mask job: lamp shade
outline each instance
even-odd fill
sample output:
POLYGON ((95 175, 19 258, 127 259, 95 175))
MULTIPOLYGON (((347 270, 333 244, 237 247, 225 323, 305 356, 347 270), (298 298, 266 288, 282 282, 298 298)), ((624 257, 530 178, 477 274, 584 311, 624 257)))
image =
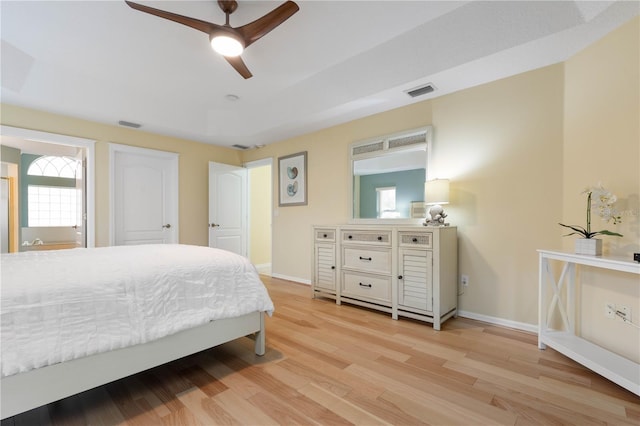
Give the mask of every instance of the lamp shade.
POLYGON ((425 204, 431 205, 442 204, 449 204, 449 179, 435 179, 425 182, 425 204))

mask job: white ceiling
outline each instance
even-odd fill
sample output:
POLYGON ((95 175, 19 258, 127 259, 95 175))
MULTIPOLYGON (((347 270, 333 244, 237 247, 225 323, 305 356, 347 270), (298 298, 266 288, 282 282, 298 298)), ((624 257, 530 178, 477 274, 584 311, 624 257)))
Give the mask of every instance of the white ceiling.
MULTIPOLYGON (((562 61, 640 13, 640 1, 297 1, 300 11, 246 50, 242 57, 255 77, 245 80, 211 49, 206 35, 188 27, 128 8, 124 1, 0 1, 2 47, 1 54, 1 102, 117 125, 119 119, 142 124, 142 130, 224 146, 239 144, 250 146, 266 144, 562 61), (430 82, 438 89, 434 93, 413 99, 405 91, 430 82), (225 99, 228 93, 240 97, 236 102, 225 99)), ((224 23, 224 15, 214 0, 192 1, 139 1, 146 5, 219 24, 224 23)), ((283 2, 263 1, 241 1, 237 10, 231 17, 231 26, 240 26, 262 16, 283 2)))

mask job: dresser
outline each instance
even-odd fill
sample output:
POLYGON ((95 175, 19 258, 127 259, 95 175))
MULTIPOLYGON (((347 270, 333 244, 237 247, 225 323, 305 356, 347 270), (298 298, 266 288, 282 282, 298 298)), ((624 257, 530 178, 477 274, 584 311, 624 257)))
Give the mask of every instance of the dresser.
POLYGON ((439 330, 443 322, 457 314, 457 227, 396 226, 384 225, 313 226, 313 296, 334 299, 337 304, 347 303, 387 312, 395 319, 406 317, 433 323, 434 329, 439 330))

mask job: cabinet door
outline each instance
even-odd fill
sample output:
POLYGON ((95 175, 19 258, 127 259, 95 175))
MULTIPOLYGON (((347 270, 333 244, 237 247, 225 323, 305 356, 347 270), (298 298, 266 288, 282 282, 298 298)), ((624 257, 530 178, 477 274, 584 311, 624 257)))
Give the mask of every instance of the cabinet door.
POLYGON ((433 276, 432 272, 433 252, 428 250, 416 250, 400 249, 398 271, 399 276, 398 283, 398 299, 399 305, 410 308, 417 309, 424 311, 432 312, 433 308, 433 276))
POLYGON ((315 276, 314 287, 335 291, 336 287, 335 253, 335 244, 315 244, 315 276))

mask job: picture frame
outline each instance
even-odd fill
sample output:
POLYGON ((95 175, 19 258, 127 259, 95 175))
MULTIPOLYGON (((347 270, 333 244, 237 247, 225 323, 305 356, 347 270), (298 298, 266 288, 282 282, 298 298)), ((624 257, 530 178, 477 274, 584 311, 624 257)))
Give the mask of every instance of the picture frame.
POLYGON ((278 158, 278 170, 279 206, 298 206, 307 205, 307 151, 305 151, 278 158))

